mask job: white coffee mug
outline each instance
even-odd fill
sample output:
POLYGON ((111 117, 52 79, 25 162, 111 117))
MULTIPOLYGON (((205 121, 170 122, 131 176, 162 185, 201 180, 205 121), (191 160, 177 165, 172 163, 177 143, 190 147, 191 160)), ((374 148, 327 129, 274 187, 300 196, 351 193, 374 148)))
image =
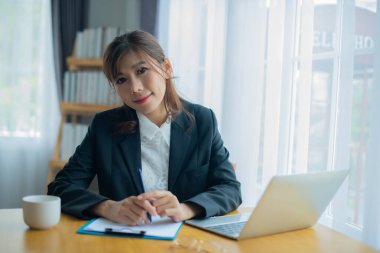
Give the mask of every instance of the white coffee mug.
POLYGON ((59 197, 47 195, 29 195, 31 196, 26 196, 22 198, 23 216, 24 221, 31 229, 47 229, 59 223, 61 210, 61 201, 59 197))

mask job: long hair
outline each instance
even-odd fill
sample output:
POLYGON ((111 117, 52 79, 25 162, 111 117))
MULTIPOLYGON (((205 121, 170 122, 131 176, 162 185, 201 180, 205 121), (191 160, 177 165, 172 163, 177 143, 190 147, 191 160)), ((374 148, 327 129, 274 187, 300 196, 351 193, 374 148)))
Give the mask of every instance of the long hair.
MULTIPOLYGON (((103 71, 110 85, 114 87, 118 72, 119 64, 120 59, 126 54, 131 51, 140 54, 144 54, 150 57, 153 61, 152 63, 161 69, 166 58, 163 50, 154 36, 147 32, 137 30, 132 32, 121 35, 115 38, 108 46, 105 51, 103 58, 103 71)), ((178 94, 174 86, 173 78, 172 76, 166 80, 166 90, 164 96, 164 105, 167 112, 174 119, 180 112, 184 112, 190 121, 190 125, 189 130, 193 126, 195 121, 194 116, 183 107, 182 99, 178 94)), ((127 121, 123 122, 115 127, 115 133, 120 133, 122 134, 135 132, 138 123, 134 116, 134 110, 125 104, 124 103, 124 108, 127 114, 127 121)))

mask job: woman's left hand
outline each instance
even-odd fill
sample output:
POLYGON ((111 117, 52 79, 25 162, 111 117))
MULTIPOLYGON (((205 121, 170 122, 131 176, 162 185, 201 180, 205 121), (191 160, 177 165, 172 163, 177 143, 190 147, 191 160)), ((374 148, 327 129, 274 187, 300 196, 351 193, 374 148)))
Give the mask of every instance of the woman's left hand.
POLYGON ((172 218, 176 222, 184 220, 190 219, 199 214, 200 212, 200 207, 193 205, 185 203, 180 203, 175 195, 168 191, 152 191, 154 192, 149 192, 141 194, 136 197, 140 200, 148 200, 156 209, 157 213, 161 216, 168 216, 172 218))

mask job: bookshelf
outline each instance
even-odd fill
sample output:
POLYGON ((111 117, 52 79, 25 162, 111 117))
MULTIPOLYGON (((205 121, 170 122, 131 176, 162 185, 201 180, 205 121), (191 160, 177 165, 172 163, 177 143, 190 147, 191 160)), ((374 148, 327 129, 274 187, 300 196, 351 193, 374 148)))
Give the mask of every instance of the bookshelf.
POLYGON ((61 116, 58 134, 52 157, 49 163, 49 170, 47 180, 49 184, 54 178, 56 173, 65 166, 68 160, 74 152, 76 147, 82 140, 87 131, 88 124, 96 113, 114 108, 121 105, 116 93, 110 91, 105 77, 102 72, 102 60, 101 58, 106 47, 115 37, 126 32, 117 27, 99 27, 95 28, 88 28, 83 31, 77 31, 74 48, 72 56, 66 57, 66 63, 69 70, 64 73, 63 88, 63 97, 60 106, 61 116))
POLYGON ((102 59, 96 58, 78 58, 74 56, 71 56, 66 59, 66 62, 70 71, 75 71, 83 69, 101 69, 102 67, 102 59))
MULTIPOLYGON (((120 103, 100 104, 95 102, 91 103, 76 102, 70 101, 61 101, 60 104, 61 117, 58 134, 52 157, 49 163, 49 171, 47 181, 48 184, 53 180, 57 172, 64 167, 68 160, 62 157, 62 148, 64 143, 65 135, 65 124, 69 123, 73 125, 79 124, 81 117, 93 117, 96 113, 114 108, 120 105, 120 103)), ((72 72, 89 71, 87 70, 96 71, 100 71, 102 67, 102 60, 95 58, 79 58, 71 56, 67 58, 68 69, 72 72)), ((106 83, 100 83, 100 85, 106 86, 106 83)), ((77 85, 84 85, 82 84, 77 82, 77 85)), ((70 151, 73 153, 74 149, 70 151)))

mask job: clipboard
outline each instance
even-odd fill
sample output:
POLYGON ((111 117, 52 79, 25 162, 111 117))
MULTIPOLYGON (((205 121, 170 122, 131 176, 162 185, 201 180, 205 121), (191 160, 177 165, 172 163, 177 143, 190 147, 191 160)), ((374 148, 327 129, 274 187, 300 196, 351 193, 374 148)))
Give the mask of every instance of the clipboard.
POLYGON ((93 219, 89 221, 78 229, 77 233, 81 234, 85 234, 105 236, 127 237, 148 239, 165 240, 171 240, 175 239, 179 231, 183 224, 183 222, 173 222, 169 217, 165 217, 153 216, 151 224, 145 224, 137 226, 131 226, 119 224, 111 221, 104 218, 99 218, 93 219))

